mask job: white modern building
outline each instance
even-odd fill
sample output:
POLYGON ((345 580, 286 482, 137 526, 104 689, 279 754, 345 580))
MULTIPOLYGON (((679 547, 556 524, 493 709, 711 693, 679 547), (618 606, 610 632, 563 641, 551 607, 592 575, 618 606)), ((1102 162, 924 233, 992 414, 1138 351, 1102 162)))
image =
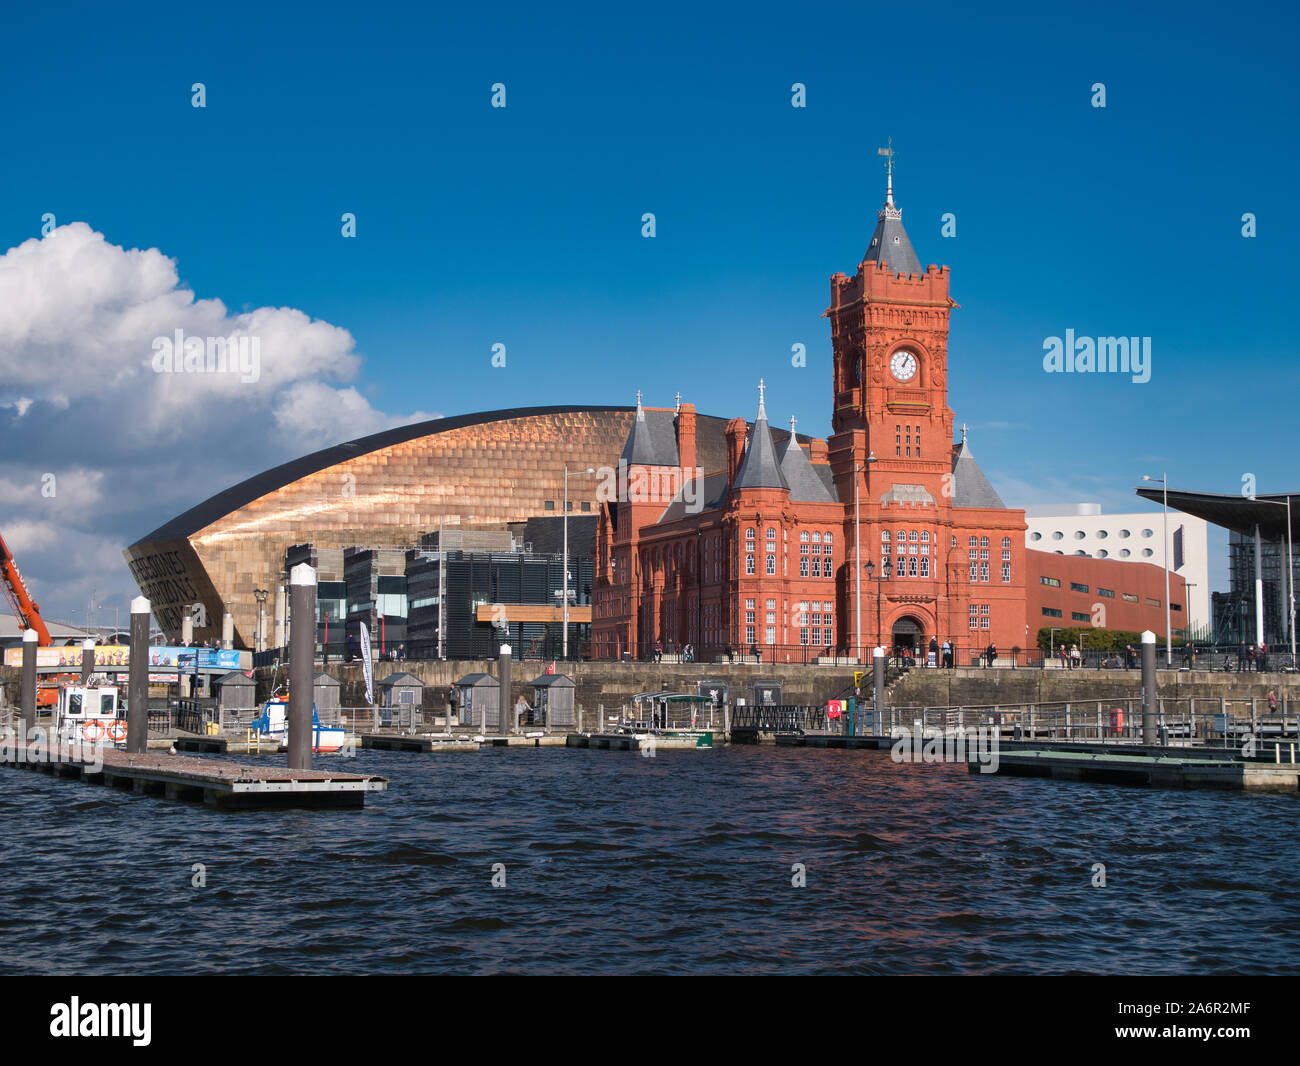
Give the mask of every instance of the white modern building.
POLYGON ((1189 619, 1194 631, 1209 630, 1211 623, 1207 539, 1207 523, 1202 519, 1171 510, 1168 515, 1168 541, 1161 536, 1163 517, 1160 511, 1104 515, 1098 503, 1026 507, 1026 547, 1041 551, 1147 563, 1164 567, 1167 559, 1171 571, 1184 578, 1188 585, 1189 619))

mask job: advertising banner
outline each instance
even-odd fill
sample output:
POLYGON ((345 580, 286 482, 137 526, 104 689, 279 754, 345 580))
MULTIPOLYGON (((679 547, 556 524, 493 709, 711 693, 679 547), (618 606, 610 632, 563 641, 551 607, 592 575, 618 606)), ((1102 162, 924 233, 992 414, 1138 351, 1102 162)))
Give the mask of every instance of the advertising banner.
MULTIPOLYGON (((170 646, 151 646, 149 650, 149 666, 154 667, 176 667, 181 656, 198 655, 198 668, 236 670, 245 667, 240 656, 248 656, 251 666, 251 653, 223 649, 201 648, 186 648, 170 646)), ((37 648, 37 668, 66 667, 71 671, 80 671, 81 648, 79 643, 67 646, 37 648)), ((102 645, 94 648, 96 668, 129 666, 130 648, 125 645, 102 645)), ((18 647, 5 649, 4 661, 6 666, 21 667, 23 649, 18 647)), ((187 659, 186 666, 193 670, 192 659, 187 659)))

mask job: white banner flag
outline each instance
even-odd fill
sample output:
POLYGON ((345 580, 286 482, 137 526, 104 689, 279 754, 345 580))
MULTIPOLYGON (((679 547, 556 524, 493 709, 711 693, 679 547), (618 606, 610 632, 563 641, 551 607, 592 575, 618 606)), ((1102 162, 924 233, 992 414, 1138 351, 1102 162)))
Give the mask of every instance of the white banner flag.
POLYGON ((363 665, 363 673, 366 689, 365 695, 367 703, 373 705, 373 669, 372 652, 368 628, 365 623, 360 623, 360 640, 363 665))

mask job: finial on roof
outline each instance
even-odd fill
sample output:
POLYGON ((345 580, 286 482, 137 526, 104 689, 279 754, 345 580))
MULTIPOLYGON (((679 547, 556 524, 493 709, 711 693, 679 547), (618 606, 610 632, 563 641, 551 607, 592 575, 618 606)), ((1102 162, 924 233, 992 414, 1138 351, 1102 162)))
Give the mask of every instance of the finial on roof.
POLYGON ((679 412, 681 405, 681 399, 682 399, 680 391, 675 393, 675 410, 679 412))
POLYGON ((878 154, 887 158, 887 190, 886 205, 890 207, 894 207, 892 195, 892 174, 894 162, 894 155, 892 147, 892 136, 887 140, 888 147, 882 148, 878 148, 878 154))
POLYGON ((642 406, 642 392, 638 388, 636 395, 637 403, 636 414, 637 420, 644 420, 644 414, 642 406))
POLYGON ((795 427, 798 420, 792 415, 789 420, 790 428, 790 436, 793 444, 795 441, 795 427))
POLYGON ((961 426, 962 444, 965 445, 967 440, 967 426, 964 422, 961 426))
POLYGON ((766 421, 766 416, 764 399, 765 385, 763 379, 760 378, 758 389, 760 395, 757 418, 766 421))

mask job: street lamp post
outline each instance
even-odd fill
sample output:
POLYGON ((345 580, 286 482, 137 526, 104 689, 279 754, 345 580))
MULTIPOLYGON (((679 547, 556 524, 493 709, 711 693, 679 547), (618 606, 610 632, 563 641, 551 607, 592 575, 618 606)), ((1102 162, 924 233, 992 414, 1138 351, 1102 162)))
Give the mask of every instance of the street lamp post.
POLYGON ((872 451, 862 464, 854 463, 854 574, 855 596, 855 638, 856 652, 855 657, 858 664, 862 663, 860 575, 861 574, 860 541, 859 482, 859 474, 866 470, 867 466, 876 462, 876 458, 872 451))
MULTIPOLYGON (((1172 668, 1172 654, 1169 595, 1169 559, 1170 549, 1167 524, 1168 515, 1167 496, 1167 470, 1160 479, 1162 483, 1162 518, 1163 560, 1165 576, 1166 653, 1167 668, 1172 668)), ((1142 475, 1142 480, 1153 481, 1158 479, 1147 475, 1142 475)))
MULTIPOLYGON (((562 643, 562 657, 566 662, 568 658, 569 599, 568 588, 568 543, 567 534, 568 500, 567 487, 569 474, 569 470, 566 463, 564 470, 563 531, 563 562, 562 607, 563 626, 562 643)), ((581 473, 588 474, 594 474, 594 468, 588 468, 581 473)))

